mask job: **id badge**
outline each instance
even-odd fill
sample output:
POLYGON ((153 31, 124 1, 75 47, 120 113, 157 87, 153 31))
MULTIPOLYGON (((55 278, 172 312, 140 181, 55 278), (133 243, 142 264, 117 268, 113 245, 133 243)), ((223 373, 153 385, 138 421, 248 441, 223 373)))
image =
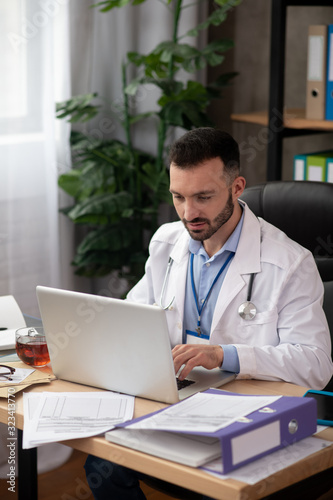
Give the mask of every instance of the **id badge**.
POLYGON ((209 345, 209 336, 207 335, 203 335, 199 336, 197 332, 186 330, 186 344, 196 344, 209 345))

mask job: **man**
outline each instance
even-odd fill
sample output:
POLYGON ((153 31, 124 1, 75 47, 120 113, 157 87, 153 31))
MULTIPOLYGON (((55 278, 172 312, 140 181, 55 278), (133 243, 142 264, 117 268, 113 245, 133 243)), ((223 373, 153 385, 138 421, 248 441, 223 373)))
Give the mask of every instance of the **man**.
MULTIPOLYGON (((150 304, 157 303, 166 308, 166 313, 176 374, 181 368, 180 379, 185 378, 196 365, 210 369, 218 367, 237 373, 239 378, 253 378, 265 380, 281 380, 322 390, 332 376, 331 343, 326 319, 322 308, 323 286, 313 258, 310 252, 291 240, 277 228, 258 218, 239 199, 245 187, 245 180, 239 173, 239 147, 232 137, 224 132, 210 128, 199 128, 187 133, 172 146, 170 153, 170 189, 176 211, 181 221, 163 225, 152 238, 145 275, 128 295, 128 300, 150 304), (243 313, 247 302, 251 302, 248 314, 243 313)), ((112 472, 101 488, 92 488, 95 498, 144 499, 139 487, 136 473, 121 467, 113 466, 112 472)), ((87 478, 94 469, 95 457, 90 457, 86 463, 87 478)))

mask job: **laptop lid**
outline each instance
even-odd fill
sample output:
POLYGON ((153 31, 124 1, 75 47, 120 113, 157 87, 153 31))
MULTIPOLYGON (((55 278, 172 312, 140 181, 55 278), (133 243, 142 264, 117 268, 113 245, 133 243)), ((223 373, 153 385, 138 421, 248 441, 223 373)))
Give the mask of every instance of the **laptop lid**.
POLYGON ((54 374, 60 379, 168 403, 174 403, 196 392, 221 385, 233 379, 236 375, 218 370, 193 369, 188 378, 196 382, 178 392, 174 369, 165 311, 157 306, 135 303, 107 297, 46 287, 37 286, 37 297, 54 374))

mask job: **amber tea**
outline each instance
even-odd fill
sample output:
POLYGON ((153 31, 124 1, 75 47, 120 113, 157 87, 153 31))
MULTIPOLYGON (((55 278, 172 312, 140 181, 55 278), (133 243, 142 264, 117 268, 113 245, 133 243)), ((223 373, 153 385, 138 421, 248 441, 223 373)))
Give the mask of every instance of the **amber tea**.
POLYGON ((38 328, 25 328, 17 330, 16 335, 16 351, 19 358, 25 363, 31 366, 43 366, 50 362, 49 354, 45 337, 41 332, 37 332, 38 328))

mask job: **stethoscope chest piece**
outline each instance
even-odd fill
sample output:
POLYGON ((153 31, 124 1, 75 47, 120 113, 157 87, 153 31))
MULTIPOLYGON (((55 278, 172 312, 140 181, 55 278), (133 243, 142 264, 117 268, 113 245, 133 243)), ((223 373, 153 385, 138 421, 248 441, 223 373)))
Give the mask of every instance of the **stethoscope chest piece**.
POLYGON ((252 320, 256 315, 256 309, 255 305, 251 302, 250 301, 246 301, 239 306, 238 311, 239 314, 242 319, 247 320, 252 320))

